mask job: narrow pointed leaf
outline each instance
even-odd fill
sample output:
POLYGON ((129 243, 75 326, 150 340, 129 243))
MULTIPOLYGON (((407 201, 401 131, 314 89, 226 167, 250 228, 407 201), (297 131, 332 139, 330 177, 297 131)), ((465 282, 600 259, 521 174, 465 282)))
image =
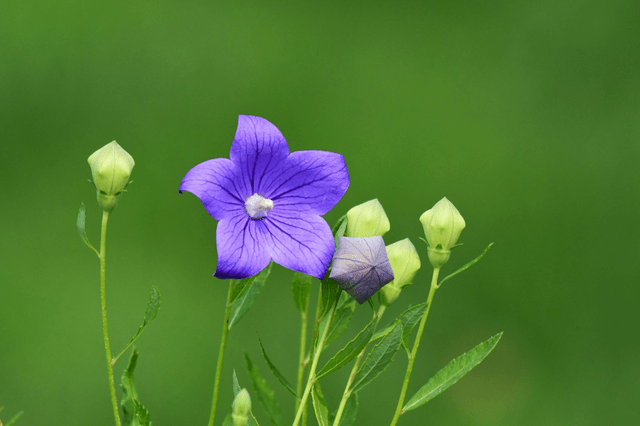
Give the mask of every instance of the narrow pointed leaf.
POLYGON ((440 285, 449 279, 469 268, 477 262, 487 253, 494 243, 490 243, 487 247, 483 252, 483 253, 454 272, 443 279, 439 284, 440 285))
POLYGON ((403 327, 402 340, 402 344, 409 355, 409 339, 413 330, 418 323, 422 318, 428 306, 427 302, 424 303, 420 304, 409 308, 402 313, 399 318, 401 322, 403 327))
POLYGON ((328 361, 316 375, 316 379, 332 373, 345 365, 353 359, 366 347, 370 340, 377 324, 376 319, 373 319, 361 332, 342 349, 328 361))
POLYGON ((345 215, 338 219, 338 220, 332 229, 332 234, 334 235, 335 243, 336 248, 337 248, 339 241, 340 237, 344 236, 347 226, 347 216, 345 215))
MULTIPOLYGON (((347 329, 356 307, 356 303, 355 299, 348 297, 345 303, 341 306, 339 305, 330 326, 324 346, 326 348, 332 342, 343 334, 347 329)), ((329 317, 325 317, 326 320, 329 317)))
POLYGON ((421 388, 416 393, 407 403, 403 408, 404 412, 412 410, 419 407, 435 397, 454 384, 478 364, 495 348, 503 333, 502 332, 481 343, 468 352, 453 360, 449 363, 434 376, 421 388))
POLYGON ((347 401, 341 418, 338 426, 353 426, 355 423, 359 403, 358 400, 358 394, 353 392, 347 401))
POLYGON ((23 414, 24 413, 22 410, 21 412, 17 413, 13 418, 8 421, 5 426, 10 426, 14 424, 23 414))
POLYGON ((322 303, 321 312, 319 317, 324 318, 331 308, 336 301, 338 297, 340 297, 342 291, 338 284, 326 276, 321 282, 322 290, 321 299, 322 303))
POLYGON ((365 361, 356 374, 353 385, 354 393, 359 391, 376 378, 386 369, 391 362, 401 343, 402 333, 402 325, 399 320, 390 333, 385 336, 372 350, 365 361))
POLYGON ((270 421, 273 426, 284 426, 284 422, 281 410, 274 393, 269 387, 256 368, 247 354, 245 353, 244 357, 251 382, 261 406, 268 416, 270 421))
POLYGON ((81 238, 87 246, 93 250, 99 257, 100 255, 96 248, 92 246, 87 236, 85 227, 86 215, 84 203, 81 203, 81 205, 77 219, 77 228, 79 232, 81 238))
POLYGON ((316 381, 311 391, 313 404, 314 409, 319 426, 330 426, 329 416, 329 412, 327 406, 326 401, 321 391, 320 387, 319 382, 316 381))
POLYGON ((244 316, 251 306, 265 283, 270 273, 273 262, 271 262, 265 269, 255 276, 255 279, 249 284, 247 284, 247 289, 242 292, 242 293, 234 302, 231 310, 228 328, 230 330, 234 324, 235 324, 244 316))
POLYGON ((233 387, 234 397, 237 396, 237 395, 242 389, 239 384, 236 373, 235 368, 233 371, 233 387))
POLYGON ((382 338, 389 334, 392 331, 396 324, 396 323, 395 319, 394 321, 390 323, 382 329, 375 332, 370 341, 374 341, 382 338))
POLYGON ((113 362, 119 358, 136 340, 142 333, 148 324, 154 319, 155 319, 160 308, 161 300, 161 296, 158 288, 154 285, 151 290, 150 297, 142 324, 134 336, 130 340, 121 352, 115 357, 113 362))
POLYGON ((310 289, 311 285, 312 277, 309 275, 297 272, 294 272, 293 280, 292 285, 292 291, 294 302, 298 310, 302 313, 306 313, 308 309, 308 305, 310 289))
POLYGON ((138 400, 138 396, 134 379, 134 373, 137 363, 138 353, 134 346, 127 366, 125 369, 121 378, 122 398, 120 404, 124 415, 123 418, 123 424, 127 426, 134 425, 135 417, 135 411, 134 400, 138 400))
POLYGON ((255 279, 257 275, 242 279, 230 279, 233 283, 233 288, 232 293, 230 299, 230 303, 234 303, 246 290, 255 279))
POLYGON ((267 355, 263 345, 261 341, 260 337, 258 337, 259 342, 262 352, 264 358, 269 368, 274 375, 283 386, 296 397, 299 397, 294 389, 271 361, 267 355))

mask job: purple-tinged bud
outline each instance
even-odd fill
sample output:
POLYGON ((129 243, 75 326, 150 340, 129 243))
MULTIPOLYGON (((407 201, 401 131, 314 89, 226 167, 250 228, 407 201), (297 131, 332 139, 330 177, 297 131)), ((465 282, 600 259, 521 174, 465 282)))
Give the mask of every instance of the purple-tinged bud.
POLYGON ((389 261, 383 239, 379 236, 365 238, 357 238, 341 237, 332 262, 330 278, 337 282, 341 288, 354 298, 361 305, 386 284, 394 279, 393 271, 389 261))

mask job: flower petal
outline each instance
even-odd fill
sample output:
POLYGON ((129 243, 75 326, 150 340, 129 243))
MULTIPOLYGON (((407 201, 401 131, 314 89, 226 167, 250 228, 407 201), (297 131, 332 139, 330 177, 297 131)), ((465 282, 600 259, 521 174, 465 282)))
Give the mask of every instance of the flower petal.
POLYGON ((274 201, 274 210, 277 205, 284 206, 296 206, 297 210, 323 215, 333 208, 345 193, 349 185, 349 176, 344 158, 341 154, 323 151, 298 151, 289 155, 282 167, 278 170, 279 174, 269 175, 268 186, 263 189, 264 196, 274 201))
POLYGON ((265 227, 265 240, 271 257, 273 261, 289 269, 307 274, 322 279, 326 272, 335 248, 333 237, 329 226, 324 219, 316 215, 304 214, 297 212, 288 215, 286 211, 276 212, 272 210, 267 217, 260 221, 265 227))
POLYGON ((236 166, 229 160, 225 158, 219 158, 206 161, 194 167, 184 176, 178 192, 186 191, 190 192, 197 196, 202 202, 208 213, 216 220, 221 220, 244 211, 244 200, 238 192, 238 179, 236 173, 236 166))
POLYGON ((271 260, 265 244, 263 226, 259 220, 252 220, 244 213, 220 220, 217 226, 216 237, 218 256, 218 264, 214 276, 221 279, 232 278, 245 278, 255 275, 267 266, 271 260))
POLYGON ((241 194, 243 199, 256 193, 261 193, 260 187, 264 185, 265 176, 279 170, 289 154, 287 142, 279 130, 270 122, 260 117, 240 115, 237 130, 230 151, 230 160, 239 167, 241 179, 241 194))

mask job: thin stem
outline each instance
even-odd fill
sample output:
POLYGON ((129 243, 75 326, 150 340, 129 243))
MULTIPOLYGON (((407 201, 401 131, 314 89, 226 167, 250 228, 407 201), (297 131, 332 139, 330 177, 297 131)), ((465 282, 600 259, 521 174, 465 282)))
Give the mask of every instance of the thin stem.
POLYGON ((208 426, 213 426, 214 422, 216 409, 223 362, 227 338, 229 329, 228 325, 232 306, 231 300, 234 284, 234 279, 230 280, 230 281, 226 306, 221 340, 220 345, 215 378, 211 412, 208 426))
POLYGON ((403 385, 396 410, 390 426, 394 426, 398 423, 399 417, 405 412, 402 410, 405 397, 416 356, 418 348, 424 328, 432 303, 435 292, 439 287, 437 283, 439 272, 439 268, 434 268, 430 290, 427 302, 427 308, 421 320, 415 341, 409 359, 403 385))
POLYGON ((330 311, 328 320, 316 348, 310 369, 307 384, 299 407, 294 421, 293 426, 298 426, 300 422, 304 408, 307 402, 310 391, 314 384, 316 379, 315 375, 318 362, 326 339, 329 331, 338 302, 339 298, 336 298, 330 311))
MULTIPOLYGON (((346 403, 350 397, 352 393, 351 385, 352 385, 359 367, 362 359, 366 351, 366 345, 361 352, 357 357, 344 390, 343 396, 341 401, 334 421, 333 426, 338 426, 340 422, 346 403)), ((381 305, 376 314, 374 311, 374 316, 377 317, 376 321, 376 327, 379 322, 387 307, 386 305, 381 305)))
POLYGON ((109 216, 109 212, 105 210, 102 217, 100 252, 100 284, 101 296, 102 324, 105 348, 111 398, 116 426, 121 426, 115 388, 113 369, 113 362, 110 347, 108 332, 107 314, 106 305, 106 241, 107 225, 109 216))
MULTIPOLYGON (((299 359, 298 372, 296 393, 299 395, 302 393, 302 388, 303 384, 305 367, 304 363, 306 352, 306 345, 307 323, 307 309, 301 315, 301 321, 300 344, 299 359)), ((297 397, 296 402, 295 410, 297 411, 300 405, 301 399, 297 397)))

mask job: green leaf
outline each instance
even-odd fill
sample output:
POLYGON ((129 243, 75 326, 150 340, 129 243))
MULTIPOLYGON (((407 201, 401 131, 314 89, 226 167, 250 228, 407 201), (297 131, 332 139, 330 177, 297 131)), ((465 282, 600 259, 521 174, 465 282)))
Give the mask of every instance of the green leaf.
MULTIPOLYGON (((341 304, 340 301, 330 326, 326 340, 324 344, 324 349, 332 342, 343 334, 347 329, 356 307, 356 301, 347 295, 346 302, 341 304)), ((320 330, 323 330, 328 320, 328 316, 323 319, 324 324, 321 323, 320 330)), ((346 296, 346 291, 342 293, 346 296)))
POLYGON ((252 362, 246 352, 244 356, 252 385, 256 393, 259 402, 263 409, 267 414, 273 426, 284 426, 284 422, 280 407, 275 398, 275 394, 268 386, 266 382, 259 373, 257 369, 252 362))
POLYGON ((247 289, 243 291, 241 295, 234 302, 231 310, 228 328, 230 330, 234 324, 236 324, 244 315, 249 309, 265 283, 270 273, 273 263, 271 261, 266 268, 254 277, 253 281, 249 284, 247 284, 247 289))
POLYGON ((85 225, 86 215, 84 203, 81 203, 81 205, 77 219, 77 228, 79 232, 81 238, 87 246, 91 249, 100 257, 98 250, 91 244, 86 233, 85 225))
POLYGON ((123 393, 122 399, 120 404, 124 414, 123 424, 126 426, 149 426, 149 413, 139 401, 134 379, 134 371, 137 365, 138 353, 134 347, 128 364, 123 373, 121 380, 121 386, 123 393))
POLYGON ((286 379, 279 371, 267 356, 266 352, 259 336, 258 335, 259 344, 261 348, 263 356, 269 368, 274 375, 287 390, 292 393, 295 397, 299 397, 294 389, 288 382, 286 379))
POLYGON ((354 381, 353 388, 354 393, 359 391, 369 383, 379 376, 388 366, 391 362, 401 343, 402 333, 402 325, 399 320, 390 333, 385 336, 371 351, 365 361, 356 374, 354 381))
POLYGON ((142 324, 134 336, 130 340, 122 351, 113 359, 112 363, 114 363, 137 339, 142 333, 148 324, 154 319, 155 319, 160 308, 161 296, 158 288, 154 285, 151 290, 150 297, 142 324))
POLYGON ((10 426, 14 424, 23 414, 24 412, 22 411, 18 413, 10 420, 8 422, 5 426, 10 426))
POLYGON ((443 279, 439 284, 439 286, 447 280, 462 272, 470 267, 477 262, 487 253, 494 243, 492 243, 488 245, 488 246, 483 252, 483 253, 454 272, 443 279))
POLYGON ((239 384, 236 373, 235 368, 233 371, 233 387, 234 397, 237 396, 237 395, 242 389, 239 384))
POLYGON ((342 349, 328 361, 316 375, 317 379, 332 373, 345 365, 353 359, 366 347, 370 340, 377 324, 376 319, 372 319, 372 321, 352 340, 342 349))
POLYGON ((503 333, 502 332, 481 343, 468 352, 451 361, 416 392, 403 408, 403 412, 409 411, 419 407, 435 397, 454 384, 478 364, 495 348, 503 333))
POLYGON ((322 280, 321 309, 319 318, 323 318, 330 310, 338 297, 340 297, 341 289, 337 283, 330 279, 327 276, 322 280))
POLYGON ((413 330, 417 324, 421 319, 426 311, 428 306, 427 302, 411 307, 404 311, 398 318, 401 322, 403 327, 402 340, 402 344, 409 355, 409 339, 413 330))
POLYGON ((306 313, 308 309, 309 296, 312 278, 310 275, 305 274, 298 272, 294 272, 292 287, 293 298, 297 308, 301 313, 306 313))
POLYGON ((232 293, 230 299, 230 303, 234 303, 237 298, 241 296, 244 292, 255 279, 257 275, 242 279, 237 280, 232 278, 231 280, 233 284, 233 288, 232 293))
POLYGON ((347 226, 347 216, 345 215, 338 219, 338 220, 332 229, 332 232, 334 236, 335 244, 336 249, 338 246, 340 237, 344 236, 347 226))
POLYGON ((319 382, 316 381, 313 386, 311 391, 313 404, 314 409, 319 426, 331 426, 329 419, 329 412, 327 406, 326 401, 323 395, 320 387, 319 382))
POLYGON ((390 323, 382 329, 375 332, 370 341, 374 341, 384 337, 392 331, 396 324, 396 323, 395 319, 394 321, 390 323))
POLYGON ((345 405, 342 416, 339 423, 339 426, 353 426, 355 423, 359 403, 358 400, 358 393, 352 393, 345 405))

